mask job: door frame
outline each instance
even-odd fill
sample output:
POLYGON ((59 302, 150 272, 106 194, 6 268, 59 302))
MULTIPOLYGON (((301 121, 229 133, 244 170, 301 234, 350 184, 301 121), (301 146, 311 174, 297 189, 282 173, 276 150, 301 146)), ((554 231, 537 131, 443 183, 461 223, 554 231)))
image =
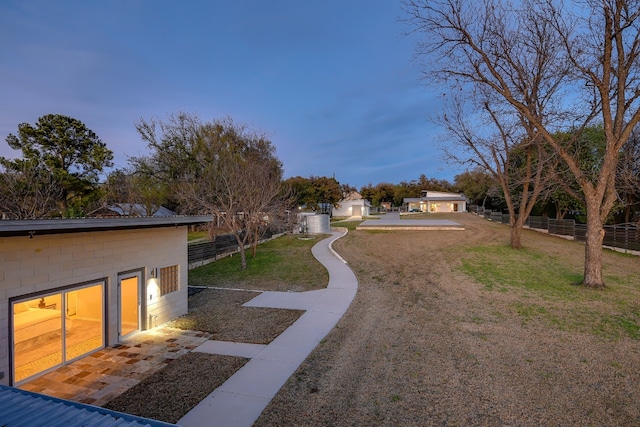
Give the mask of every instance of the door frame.
POLYGON ((145 329, 143 319, 145 319, 146 313, 146 306, 144 297, 146 288, 144 285, 144 268, 140 268, 138 269, 130 270, 123 272, 117 274, 116 292, 117 308, 116 323, 117 341, 125 340, 140 331, 145 329), (136 330, 122 336, 122 304, 121 281, 134 277, 138 277, 138 284, 137 291, 138 299, 137 303, 138 307, 138 326, 136 330))

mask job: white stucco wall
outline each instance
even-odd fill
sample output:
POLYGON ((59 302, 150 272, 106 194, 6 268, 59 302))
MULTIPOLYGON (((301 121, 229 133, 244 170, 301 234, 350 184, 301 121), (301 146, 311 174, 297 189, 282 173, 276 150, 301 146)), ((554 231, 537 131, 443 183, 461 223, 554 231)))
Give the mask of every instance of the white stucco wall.
POLYGON ((364 200, 348 200, 339 202, 338 205, 332 208, 332 215, 336 217, 349 217, 355 215, 360 215, 360 211, 362 216, 369 216, 370 212, 369 204, 364 200), (353 207, 355 206, 359 207, 358 211, 355 214, 353 207))
POLYGON ((147 329, 187 313, 187 226, 128 230, 87 232, 51 235, 35 235, 31 240, 28 236, 14 237, 0 237, 0 378, 0 384, 9 384, 9 299, 15 297, 106 278, 107 296, 107 345, 115 344, 118 338, 117 331, 118 309, 117 292, 118 274, 126 271, 141 270, 143 283, 148 283, 151 269, 179 265, 179 290, 160 297, 155 286, 143 286, 145 294, 141 295, 141 303, 146 306, 146 316, 141 321, 141 329, 147 329), (149 324, 150 314, 153 322, 149 324))
POLYGON ((422 212, 447 213, 452 212, 463 212, 466 211, 466 203, 463 199, 459 201, 430 201, 408 202, 408 210, 416 209, 422 212), (458 204, 458 210, 454 211, 454 204, 458 204))

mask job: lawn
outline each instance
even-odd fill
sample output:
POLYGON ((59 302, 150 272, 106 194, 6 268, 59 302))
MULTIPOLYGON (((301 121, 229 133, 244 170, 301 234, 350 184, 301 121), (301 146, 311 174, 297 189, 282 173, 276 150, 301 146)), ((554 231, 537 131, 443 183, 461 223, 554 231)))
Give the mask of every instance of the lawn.
MULTIPOLYGON (((569 331, 584 332, 612 339, 617 339, 624 336, 634 339, 640 338, 640 298, 638 286, 639 269, 606 269, 603 277, 608 286, 602 290, 587 289, 575 285, 582 280, 581 265, 553 254, 541 247, 527 247, 521 250, 513 250, 504 245, 484 244, 465 248, 461 270, 483 286, 485 290, 491 292, 510 293, 519 297, 511 306, 525 322, 534 319, 546 323, 551 327, 569 331)), ((610 263, 628 261, 631 256, 606 250, 610 263)), ((570 248, 575 242, 555 241, 570 248)))
POLYGON ((317 236, 306 239, 299 235, 287 234, 259 245, 255 258, 251 255, 251 251, 247 249, 247 270, 241 270, 240 255, 235 254, 189 271, 189 286, 204 286, 230 288, 239 288, 251 290, 294 291, 300 291, 325 288, 329 280, 327 270, 312 256, 311 247, 326 236, 317 236))
POLYGON ((206 231, 195 231, 193 232, 189 232, 187 237, 188 241, 192 241, 207 238, 209 237, 209 233, 206 231))
POLYGON ((330 227, 336 227, 345 228, 349 231, 351 231, 355 230, 357 226, 363 222, 364 221, 352 221, 339 220, 335 221, 332 221, 330 225, 332 226, 330 227))

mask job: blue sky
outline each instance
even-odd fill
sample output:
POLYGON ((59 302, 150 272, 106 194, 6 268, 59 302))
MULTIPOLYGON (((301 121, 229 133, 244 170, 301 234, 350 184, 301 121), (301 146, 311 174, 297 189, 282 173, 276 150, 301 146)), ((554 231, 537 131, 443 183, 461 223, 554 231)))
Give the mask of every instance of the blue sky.
POLYGON ((17 156, 3 141, 9 133, 16 133, 19 122, 35 123, 39 116, 51 113, 69 115, 82 121, 100 137, 114 153, 116 166, 125 166, 127 157, 143 155, 146 147, 135 131, 134 123, 141 118, 164 118, 168 113, 180 111, 197 114, 203 120, 227 117, 269 134, 285 167, 285 176, 335 176, 337 180, 360 188, 364 184, 417 179, 421 175, 452 181, 458 171, 446 166, 437 147, 440 130, 427 119, 439 111, 439 94, 424 87, 418 65, 412 62, 415 39, 402 34, 406 28, 398 19, 403 14, 398 0, 228 0, 190 1, 140 0, 19 1, 1 0, 0 13, 0 156, 17 156))

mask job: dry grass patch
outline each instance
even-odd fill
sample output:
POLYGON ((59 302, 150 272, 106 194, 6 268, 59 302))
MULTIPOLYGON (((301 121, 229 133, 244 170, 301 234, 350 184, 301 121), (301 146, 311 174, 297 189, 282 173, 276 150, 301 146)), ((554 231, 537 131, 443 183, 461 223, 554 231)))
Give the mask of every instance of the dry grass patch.
POLYGON ((611 252, 605 253, 604 274, 608 289, 592 290, 570 285, 582 272, 584 245, 528 230, 523 235, 524 251, 508 250, 509 228, 469 214, 455 214, 438 216, 465 224, 465 231, 401 231, 385 234, 354 230, 333 245, 357 274, 360 289, 345 316, 283 387, 257 421, 256 426, 285 425, 448 425, 483 426, 527 425, 640 425, 640 370, 640 341, 637 336, 640 265, 638 259, 611 252))

